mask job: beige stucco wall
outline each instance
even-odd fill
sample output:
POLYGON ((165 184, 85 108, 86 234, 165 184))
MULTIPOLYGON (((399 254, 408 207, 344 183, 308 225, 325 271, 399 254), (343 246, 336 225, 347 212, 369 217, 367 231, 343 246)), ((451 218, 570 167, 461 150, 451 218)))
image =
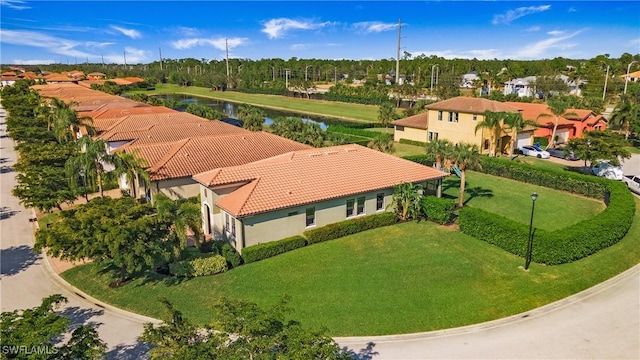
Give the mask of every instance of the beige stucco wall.
POLYGON ((398 131, 398 124, 394 128, 394 142, 398 142, 402 139, 406 139, 410 140, 423 142, 427 142, 428 137, 427 136, 427 130, 423 129, 413 128, 407 127, 405 126, 403 131, 398 131))
MULTIPOLYGON (((189 177, 156 181, 152 181, 150 185, 151 195, 151 199, 159 192, 160 192, 166 195, 170 198, 176 200, 181 198, 185 198, 197 196, 200 193, 199 184, 189 177)), ((136 191, 136 196, 139 198, 145 196, 147 190, 144 186, 140 186, 136 191)))

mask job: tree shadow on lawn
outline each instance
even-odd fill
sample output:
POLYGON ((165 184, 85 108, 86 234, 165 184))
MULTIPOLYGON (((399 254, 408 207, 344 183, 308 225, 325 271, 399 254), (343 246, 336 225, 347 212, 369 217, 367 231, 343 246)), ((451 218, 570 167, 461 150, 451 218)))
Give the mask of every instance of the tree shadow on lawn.
MULTIPOLYGON (((471 187, 465 188, 465 200, 463 205, 467 205, 473 198, 481 197, 492 198, 494 195, 493 190, 480 187, 481 186, 471 187)), ((460 189, 460 181, 447 179, 443 182, 442 189, 442 197, 448 199, 456 199, 459 197, 457 196, 450 195, 445 192, 451 189, 460 189)), ((469 182, 465 182, 465 185, 468 186, 469 182)))
MULTIPOLYGON (((158 284, 162 284, 168 286, 178 285, 191 279, 191 278, 173 276, 158 270, 159 268, 152 270, 152 269, 131 273, 123 285, 124 286, 133 281, 132 286, 137 287, 158 284)), ((116 266, 109 264, 104 266, 94 268, 96 273, 102 275, 107 275, 112 281, 116 281, 119 277, 120 271, 116 266)))

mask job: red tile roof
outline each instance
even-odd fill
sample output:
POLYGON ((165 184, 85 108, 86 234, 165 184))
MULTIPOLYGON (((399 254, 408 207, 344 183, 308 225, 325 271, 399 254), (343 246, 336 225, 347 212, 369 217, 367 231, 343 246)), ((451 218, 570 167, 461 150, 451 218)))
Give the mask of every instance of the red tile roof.
MULTIPOLYGON (((121 118, 115 122, 108 128, 104 129, 98 128, 97 131, 103 131, 99 135, 100 138, 110 141, 133 140, 139 137, 136 135, 129 135, 129 133, 137 133, 141 131, 147 131, 157 125, 174 125, 190 123, 204 123, 209 122, 209 120, 190 114, 175 111, 177 112, 170 112, 146 114, 134 115, 129 115, 121 118)), ((99 122, 93 126, 101 126, 99 122)))
POLYGON ((428 112, 423 112, 425 113, 420 113, 409 117, 393 121, 392 124, 402 126, 411 127, 409 128, 428 129, 428 112))
POLYGON ((517 112, 519 109, 506 103, 481 98, 477 98, 460 96, 445 100, 425 106, 425 108, 432 110, 438 110, 451 111, 475 114, 481 114, 486 111, 497 112, 517 112))
POLYGON ((174 124, 155 124, 143 129, 131 131, 114 132, 110 131, 98 137, 108 141, 132 141, 131 145, 139 145, 177 141, 182 139, 206 136, 224 135, 231 134, 250 134, 250 131, 219 121, 207 121, 205 122, 198 122, 174 124))
MULTIPOLYGON (((546 104, 527 103, 519 102, 504 102, 507 104, 520 108, 522 115, 525 120, 530 120, 538 122, 539 125, 545 127, 554 127, 555 117, 546 104), (541 114, 545 114, 549 116, 540 116, 541 114)), ((566 117, 561 116, 558 121, 558 126, 565 127, 571 127, 574 125, 574 121, 581 121, 586 118, 593 112, 589 110, 575 109, 569 109, 564 113, 569 113, 573 112, 577 114, 578 119, 574 120, 567 119, 566 117)), ((575 118, 576 116, 571 117, 575 118)))
POLYGON ((421 182, 447 177, 444 172, 361 146, 353 144, 326 148, 311 149, 291 152, 258 162, 237 166, 216 169, 195 175, 194 179, 205 186, 212 187, 234 184, 241 185, 239 189, 218 200, 216 205, 233 215, 239 217, 307 204, 390 188, 404 182, 421 182))
POLYGON ((105 131, 111 127, 116 123, 125 117, 131 115, 147 115, 167 113, 174 113, 178 111, 162 106, 152 106, 144 104, 140 104, 140 106, 127 108, 121 107, 112 107, 105 103, 102 107, 94 111, 87 112, 83 115, 93 118, 93 127, 98 131, 105 131))
POLYGON ((122 151, 133 153, 146 160, 149 165, 148 171, 152 180, 161 180, 175 178, 191 177, 196 174, 218 168, 239 165, 264 159, 288 152, 311 148, 308 146, 265 132, 249 132, 245 133, 188 138, 173 142, 139 145, 134 144, 123 146, 122 151))

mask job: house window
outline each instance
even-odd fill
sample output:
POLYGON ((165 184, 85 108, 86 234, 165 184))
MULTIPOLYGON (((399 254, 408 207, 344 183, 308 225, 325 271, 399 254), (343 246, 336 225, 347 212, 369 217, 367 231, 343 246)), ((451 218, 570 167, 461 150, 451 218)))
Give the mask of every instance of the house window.
POLYGON ((395 129, 397 131, 404 131, 404 126, 396 126, 395 129))
POLYGON ((428 132, 428 141, 437 141, 438 139, 438 133, 436 132, 428 132))
POLYGON ((236 228, 235 219, 227 213, 225 213, 225 222, 224 229, 227 234, 230 238, 235 239, 236 233, 236 228))
POLYGON ((378 211, 383 210, 384 206, 384 193, 380 193, 376 195, 376 210, 378 211))
POLYGON ((454 114, 454 122, 457 123, 458 123, 459 117, 459 113, 457 112, 455 113, 454 114))
POLYGON ((234 239, 236 235, 236 223, 234 218, 231 218, 231 234, 234 239))
POLYGON ((438 121, 442 121, 443 117, 443 113, 442 111, 438 111, 438 121))
POLYGON ((457 123, 458 121, 458 119, 459 113, 455 112, 449 112, 448 115, 448 122, 453 122, 457 123))
POLYGON ((473 114, 473 118, 472 119, 473 121, 477 121, 477 114, 473 114))
POLYGON ((350 217, 354 215, 354 211, 355 201, 354 199, 348 199, 346 203, 346 217, 350 217))
POLYGON ((448 114, 448 122, 453 122, 453 114, 454 113, 450 112, 448 114))
POLYGON ((315 207, 311 207, 313 208, 307 208, 306 211, 306 227, 310 227, 315 225, 315 207))
POLYGON ((360 215, 365 213, 365 197, 359 197, 357 200, 357 215, 360 215))
POLYGON ((483 145, 483 149, 485 150, 489 149, 489 140, 487 139, 485 139, 483 145))

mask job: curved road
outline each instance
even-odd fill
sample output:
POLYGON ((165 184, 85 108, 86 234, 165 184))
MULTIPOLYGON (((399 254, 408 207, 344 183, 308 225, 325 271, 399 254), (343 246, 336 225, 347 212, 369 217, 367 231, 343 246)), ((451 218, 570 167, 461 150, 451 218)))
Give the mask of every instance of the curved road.
MULTIPOLYGON (((574 296, 535 310, 508 318, 462 328, 418 334, 378 337, 335 338, 342 347, 355 350, 361 359, 542 359, 640 359, 640 264, 623 274, 574 296)), ((135 339, 142 333, 143 323, 154 320, 118 310, 90 298, 61 281, 50 269, 47 260, 32 252, 34 224, 29 222, 33 211, 25 209, 10 193, 15 183, 15 174, 11 168, 16 159, 12 141, 6 135, 4 112, 0 107, 0 308, 2 312, 38 306, 42 298, 59 292, 70 300, 62 311, 71 317, 74 323, 96 324, 101 337, 109 346, 109 357, 116 359, 139 359, 144 357, 147 347, 135 339)))

